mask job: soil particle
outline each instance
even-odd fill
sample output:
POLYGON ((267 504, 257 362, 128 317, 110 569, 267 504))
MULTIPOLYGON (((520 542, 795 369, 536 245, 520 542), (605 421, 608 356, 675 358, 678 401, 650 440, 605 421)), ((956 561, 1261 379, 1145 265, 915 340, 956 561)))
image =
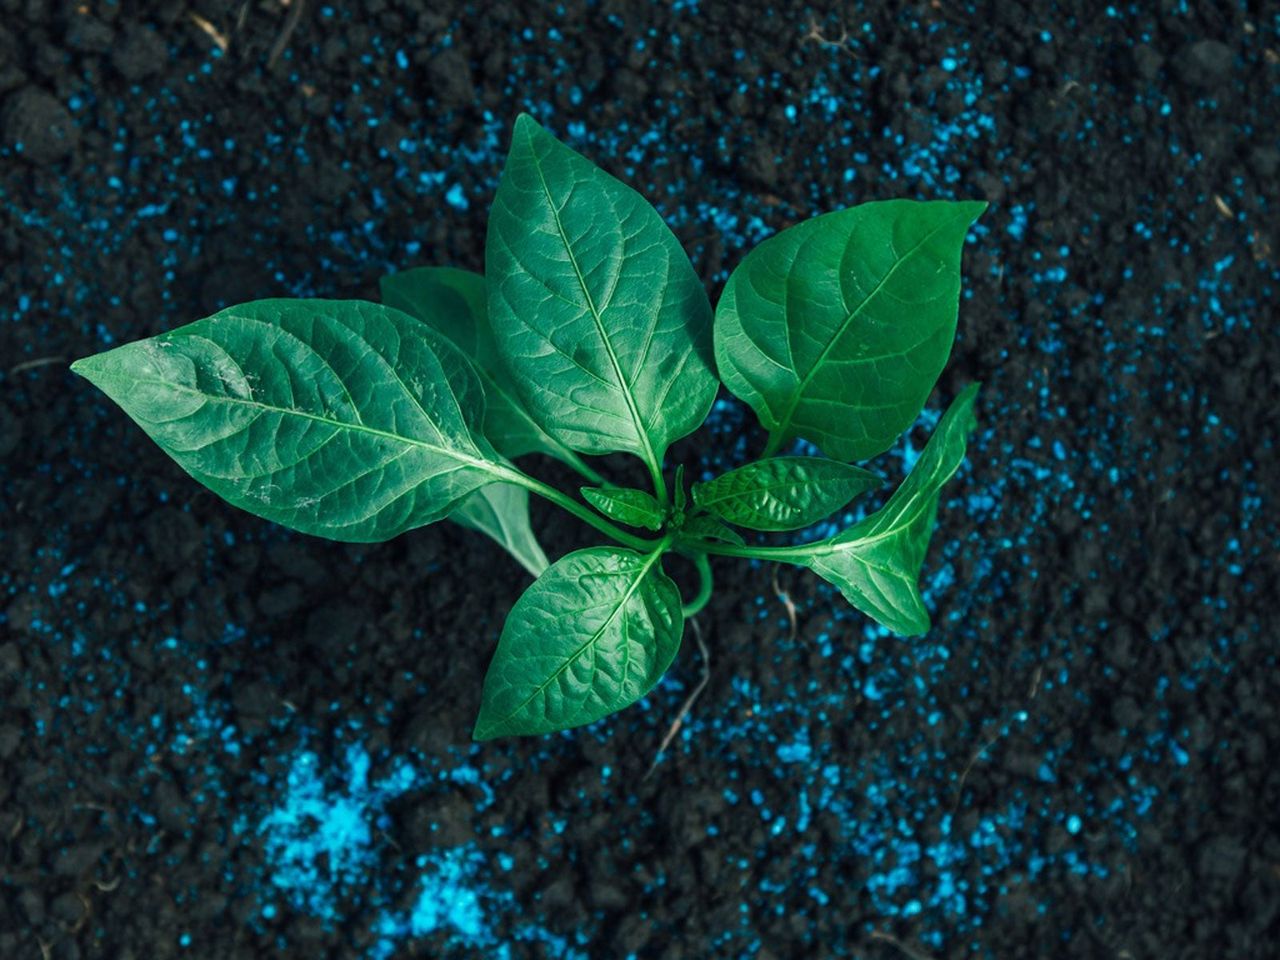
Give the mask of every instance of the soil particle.
POLYGON ((1197 857, 1197 869, 1202 879, 1209 882, 1233 884, 1239 879, 1244 869, 1248 856, 1247 848, 1243 842, 1235 837, 1220 835, 1211 838, 1201 844, 1197 857))
POLYGON ((0 126, 5 144, 12 147, 20 146, 20 155, 33 163, 42 165, 56 162, 74 150, 79 143, 80 133, 70 114, 59 100, 44 90, 29 86, 9 96, 0 110, 0 126))
POLYGON ((432 94, 443 109, 456 109, 470 104, 476 95, 469 58, 458 48, 451 48, 430 59, 427 69, 432 94))
POLYGON ((127 28, 111 54, 111 63, 128 82, 138 82, 159 72, 164 68, 168 56, 165 41, 157 31, 148 26, 132 26, 127 28))
POLYGON ((66 32, 66 43, 69 48, 85 53, 105 53, 112 48, 116 36, 110 26, 88 14, 80 14, 71 18, 66 32))
POLYGON ((1214 40, 1201 40, 1180 50, 1174 61, 1175 72, 1183 81, 1201 88, 1211 89, 1225 82, 1231 76, 1234 60, 1234 53, 1231 47, 1224 43, 1214 40))

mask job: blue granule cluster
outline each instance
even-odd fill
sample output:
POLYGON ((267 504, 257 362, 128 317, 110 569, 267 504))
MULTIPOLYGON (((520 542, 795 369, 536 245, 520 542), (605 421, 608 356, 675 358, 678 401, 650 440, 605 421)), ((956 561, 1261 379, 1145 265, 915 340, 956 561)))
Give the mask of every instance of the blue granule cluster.
MULTIPOLYGON (((1214 906, 1254 895, 1246 845, 1276 737, 1267 724, 1276 656, 1260 614, 1275 586, 1275 429, 1255 413, 1277 368, 1268 319, 1280 291, 1270 159, 1276 150, 1276 21, 1232 9, 1227 63, 1188 10, 1156 15, 1138 3, 974 30, 986 14, 970 5, 832 13, 767 6, 745 19, 719 4, 564 3, 535 11, 312 7, 274 70, 261 66, 279 23, 226 24, 229 52, 192 24, 166 31, 154 63, 146 39, 52 85, 56 125, 78 149, 11 136, 31 127, 8 118, 0 151, 0 233, 11 235, 0 293, 1 376, 0 681, 0 817, 13 797, 23 810, 0 889, 26 954, 56 935, 86 955, 262 955, 555 957, 684 955, 721 957, 868 956, 889 936, 915 956, 1012 956, 1033 941, 1048 955, 1142 954, 1189 909, 1177 876, 1214 906), (803 571, 717 561, 718 597, 701 620, 712 680, 647 781, 643 775, 703 665, 692 641, 657 691, 626 713, 564 736, 477 746, 467 741, 483 669, 520 576, 482 543, 441 526, 381 547, 330 547, 232 513, 175 474, 122 417, 64 374, 65 359, 174 326, 236 300, 272 295, 372 296, 381 272, 424 262, 481 267, 484 223, 514 114, 521 109, 651 198, 715 291, 750 245, 805 217, 872 198, 984 197, 993 204, 970 235, 954 363, 915 429, 876 465, 893 485, 912 465, 949 397, 972 378, 985 381, 968 460, 945 494, 923 581, 934 630, 912 641, 888 635, 803 571), (95 907, 73 938, 58 919, 80 891, 95 907), (50 871, 55 879, 33 900, 15 879, 50 871)), ((723 395, 691 455, 691 475, 709 476, 760 451, 750 411, 723 395)), ((826 535, 876 507, 875 497, 802 536, 826 535)), ((576 531, 552 526, 556 547, 575 546, 576 531)))

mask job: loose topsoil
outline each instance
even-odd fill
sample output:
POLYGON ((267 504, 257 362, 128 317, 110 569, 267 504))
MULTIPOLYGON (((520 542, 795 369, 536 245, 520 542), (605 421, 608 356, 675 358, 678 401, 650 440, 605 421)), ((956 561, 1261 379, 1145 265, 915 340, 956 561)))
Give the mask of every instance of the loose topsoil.
MULTIPOLYGON (((1012 2, 800 5, 568 0, 542 4, 181 0, 63 3, 0 1, 0 958, 893 958, 1261 958, 1274 955, 1280 924, 1280 689, 1277 677, 1277 347, 1280 12, 1273 4, 1012 2), (71 359, 190 321, 236 300, 284 295, 374 298, 383 271, 426 262, 481 268, 485 221, 511 121, 521 109, 646 194, 684 241, 713 296, 750 244, 806 216, 873 198, 977 197, 992 203, 967 245, 959 343, 920 426, 877 466, 896 481, 942 407, 967 382, 983 380, 980 433, 945 498, 923 582, 936 626, 923 640, 886 635, 805 572, 717 562, 718 594, 701 617, 711 682, 647 780, 660 739, 705 666, 691 632, 669 678, 637 708, 567 735, 472 746, 468 736, 503 615, 527 582, 521 569, 487 541, 443 523, 370 548, 309 540, 237 512, 199 489, 66 365, 71 359)), ((674 451, 697 474, 759 452, 755 422, 725 395, 709 427, 674 451)), ((591 540, 587 530, 539 505, 534 517, 553 556, 591 540)))

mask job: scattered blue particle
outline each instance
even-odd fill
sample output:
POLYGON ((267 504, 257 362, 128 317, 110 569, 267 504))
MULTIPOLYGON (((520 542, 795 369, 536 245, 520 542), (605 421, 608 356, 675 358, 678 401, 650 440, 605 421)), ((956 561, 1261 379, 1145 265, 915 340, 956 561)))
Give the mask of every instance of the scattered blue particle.
POLYGON ((466 210, 469 206, 469 201, 462 187, 457 184, 455 184, 449 188, 445 198, 450 205, 461 210, 466 210))
POLYGON ((1082 827, 1082 823, 1081 818, 1077 815, 1072 815, 1067 819, 1066 828, 1069 833, 1073 835, 1078 834, 1082 827))

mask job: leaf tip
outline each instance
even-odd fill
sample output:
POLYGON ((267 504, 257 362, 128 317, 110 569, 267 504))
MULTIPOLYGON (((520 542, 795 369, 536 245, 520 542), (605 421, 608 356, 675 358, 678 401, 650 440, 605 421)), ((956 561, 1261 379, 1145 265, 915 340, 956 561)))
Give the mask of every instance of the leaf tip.
POLYGON ((968 223, 972 224, 978 220, 985 212, 989 206, 989 202, 985 200, 971 200, 967 201, 961 201, 959 205, 963 212, 967 215, 968 223))
POLYGON ((472 740, 476 742, 487 742, 498 738, 501 734, 493 718, 483 706, 472 730, 472 740))
POLYGON ((99 353, 78 359, 71 363, 69 368, 72 373, 84 378, 101 389, 99 381, 104 353, 99 353))
POLYGON ((532 115, 527 112, 522 111, 517 116, 513 126, 513 130, 516 134, 521 133, 531 134, 537 132, 544 132, 542 127, 532 115))
POLYGON ((927 635, 931 628, 931 622, 927 613, 922 610, 917 617, 912 618, 911 621, 902 625, 901 635, 907 637, 919 637, 927 635))
POLYGON ((962 411, 963 423, 963 429, 966 434, 975 429, 977 425, 976 399, 982 385, 978 382, 973 382, 966 386, 956 398, 952 404, 962 411))

